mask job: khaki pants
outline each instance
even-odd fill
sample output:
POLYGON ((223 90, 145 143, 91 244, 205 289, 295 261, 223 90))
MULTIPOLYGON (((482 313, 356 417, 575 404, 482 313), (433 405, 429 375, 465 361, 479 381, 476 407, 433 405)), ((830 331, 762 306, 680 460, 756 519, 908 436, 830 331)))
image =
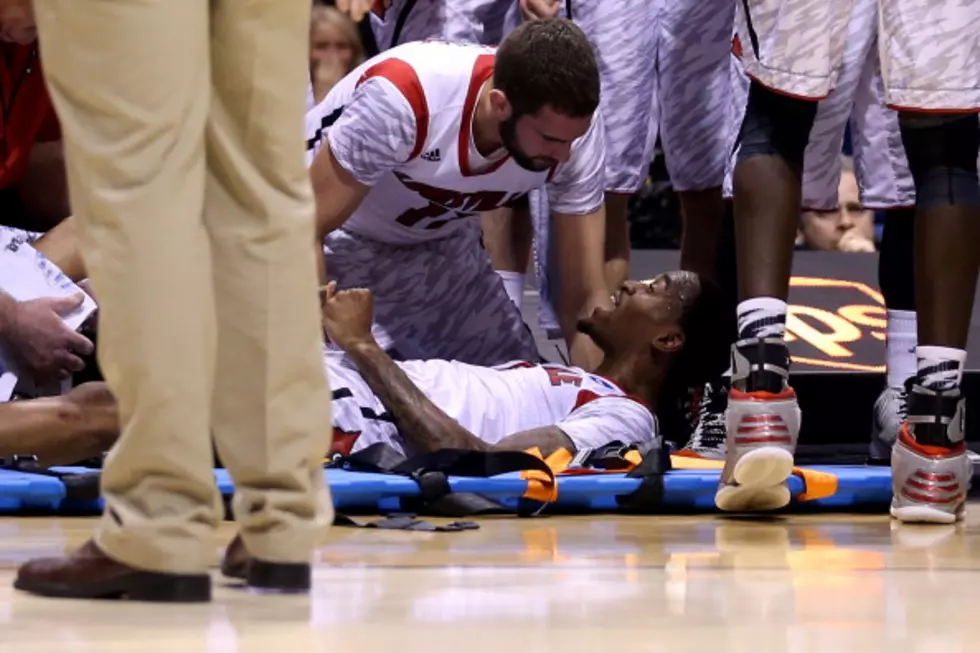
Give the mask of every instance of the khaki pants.
POLYGON ((108 459, 102 479, 106 508, 97 537, 98 545, 116 560, 144 569, 180 573, 203 572, 214 559, 213 530, 222 513, 212 474, 211 435, 238 488, 234 508, 248 550, 262 560, 305 563, 332 514, 320 467, 330 436, 330 400, 323 370, 314 260, 310 244, 314 236, 312 194, 305 165, 302 122, 308 63, 310 0, 35 0, 45 68, 65 137, 71 200, 80 225, 83 255, 101 305, 100 361, 107 381, 118 398, 125 432, 108 459))

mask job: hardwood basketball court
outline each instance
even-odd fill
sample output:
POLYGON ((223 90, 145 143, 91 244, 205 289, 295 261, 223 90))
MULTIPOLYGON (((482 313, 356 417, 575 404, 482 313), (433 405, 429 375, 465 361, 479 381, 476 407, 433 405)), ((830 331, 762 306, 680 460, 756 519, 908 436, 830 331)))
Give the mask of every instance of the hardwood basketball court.
MULTIPOLYGON (((978 504, 963 525, 952 527, 899 526, 883 515, 819 515, 756 520, 714 517, 602 517, 481 520, 479 531, 436 533, 335 528, 319 553, 312 597, 265 596, 248 593, 216 575, 215 601, 210 605, 184 606, 40 599, 15 592, 10 586, 17 564, 31 556, 62 554, 89 537, 93 519, 35 518, 0 520, 0 625, 0 652, 77 653, 373 653, 377 652, 482 653, 607 652, 611 650, 690 653, 904 651, 955 653, 980 650, 973 630, 980 601, 980 549, 973 544, 980 517, 978 504)), ((215 559, 233 532, 227 523, 215 543, 215 559)))

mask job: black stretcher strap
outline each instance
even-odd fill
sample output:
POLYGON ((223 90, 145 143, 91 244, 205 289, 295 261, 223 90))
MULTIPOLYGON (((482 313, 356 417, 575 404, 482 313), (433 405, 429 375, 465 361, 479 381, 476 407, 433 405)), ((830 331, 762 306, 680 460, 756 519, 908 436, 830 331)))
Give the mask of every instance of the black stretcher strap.
POLYGON ((359 522, 346 515, 340 514, 335 515, 333 525, 343 527, 370 528, 389 530, 401 530, 435 532, 459 532, 479 529, 479 525, 473 522, 465 521, 457 521, 442 525, 437 525, 416 518, 416 515, 409 513, 393 513, 381 519, 371 522, 359 522))
POLYGON ((60 479, 66 488, 66 499, 73 501, 97 501, 100 497, 100 471, 94 471, 90 473, 63 473, 54 471, 45 467, 39 463, 36 456, 15 456, 9 459, 3 459, 0 463, 0 469, 51 477, 60 479))
POLYGON ((632 494, 616 496, 617 503, 624 512, 647 514, 661 512, 663 507, 664 487, 664 474, 671 469, 671 464, 669 452, 665 447, 660 446, 648 451, 638 466, 626 474, 628 478, 641 478, 641 484, 632 494))
MULTIPOLYGON (((412 478, 420 487, 420 498, 406 497, 401 500, 403 508, 416 512, 454 517, 490 514, 514 514, 512 510, 495 501, 477 494, 452 492, 448 480, 450 476, 486 478, 510 472, 534 470, 541 471, 551 476, 553 472, 543 460, 527 453, 515 451, 485 452, 455 449, 444 449, 407 458, 385 443, 376 443, 352 455, 334 460, 327 466, 353 471, 394 474, 412 478)), ((533 515, 541 511, 543 503, 523 500, 517 511, 518 515, 533 515)))

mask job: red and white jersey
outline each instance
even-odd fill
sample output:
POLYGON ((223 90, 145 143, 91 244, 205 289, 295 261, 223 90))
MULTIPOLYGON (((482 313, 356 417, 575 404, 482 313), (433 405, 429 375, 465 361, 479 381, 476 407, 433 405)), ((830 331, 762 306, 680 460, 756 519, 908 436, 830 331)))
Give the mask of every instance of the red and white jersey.
POLYGON ((503 149, 485 159, 476 149, 473 138, 474 109, 481 90, 492 78, 495 50, 488 47, 431 41, 410 43, 392 49, 364 63, 338 83, 306 117, 308 164, 326 143, 341 166, 359 182, 372 188, 343 228, 374 239, 395 244, 412 244, 446 237, 479 214, 508 204, 534 189, 547 185, 552 211, 562 214, 588 214, 603 204, 605 144, 601 120, 597 113, 588 132, 573 144, 570 159, 552 170, 534 173, 519 166, 503 149))
MULTIPOLYGON (((656 421, 650 409, 610 380, 575 367, 519 362, 493 367, 474 366, 454 361, 429 360, 403 362, 397 364, 432 402, 482 441, 492 445, 515 433, 550 426, 558 427, 579 449, 601 447, 615 441, 630 444, 648 443, 657 436, 656 421)), ((336 445, 346 435, 354 452, 382 441, 408 455, 413 453, 399 435, 385 407, 343 353, 336 350, 327 350, 325 367, 334 393, 333 412, 336 445)))

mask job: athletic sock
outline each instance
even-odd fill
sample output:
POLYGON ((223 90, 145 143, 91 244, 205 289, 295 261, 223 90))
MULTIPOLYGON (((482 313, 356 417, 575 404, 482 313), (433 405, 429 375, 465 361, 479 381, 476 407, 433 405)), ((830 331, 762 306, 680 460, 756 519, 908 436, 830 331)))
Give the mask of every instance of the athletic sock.
POLYGON ((784 339, 787 308, 785 301, 769 297, 760 297, 739 302, 737 309, 739 342, 733 350, 732 367, 732 386, 744 392, 764 392, 779 393, 786 389, 788 383, 789 353, 784 339), (774 339, 779 343, 769 342, 774 339))
POLYGON ((916 385, 921 386, 925 391, 913 387, 909 395, 909 429, 915 441, 921 445, 951 449, 962 445, 964 435, 961 422, 962 398, 960 387, 967 354, 965 350, 939 346, 918 346, 916 350, 917 364, 916 385))
POLYGON ((519 272, 504 270, 497 270, 496 272, 502 279, 506 293, 511 300, 518 308, 522 307, 523 296, 525 284, 525 275, 519 272))
POLYGON ((954 390, 960 387, 967 354, 965 350, 954 348, 938 346, 917 346, 916 350, 917 366, 917 380, 918 384, 928 389, 938 391, 954 390))
POLYGON ((887 314, 886 364, 888 386, 892 388, 904 388, 906 379, 916 375, 917 367, 916 349, 917 343, 917 320, 915 311, 888 309, 887 314))
POLYGON ((740 340, 748 338, 784 338, 787 308, 787 304, 785 301, 769 297, 759 297, 740 302, 737 307, 737 320, 740 340))

